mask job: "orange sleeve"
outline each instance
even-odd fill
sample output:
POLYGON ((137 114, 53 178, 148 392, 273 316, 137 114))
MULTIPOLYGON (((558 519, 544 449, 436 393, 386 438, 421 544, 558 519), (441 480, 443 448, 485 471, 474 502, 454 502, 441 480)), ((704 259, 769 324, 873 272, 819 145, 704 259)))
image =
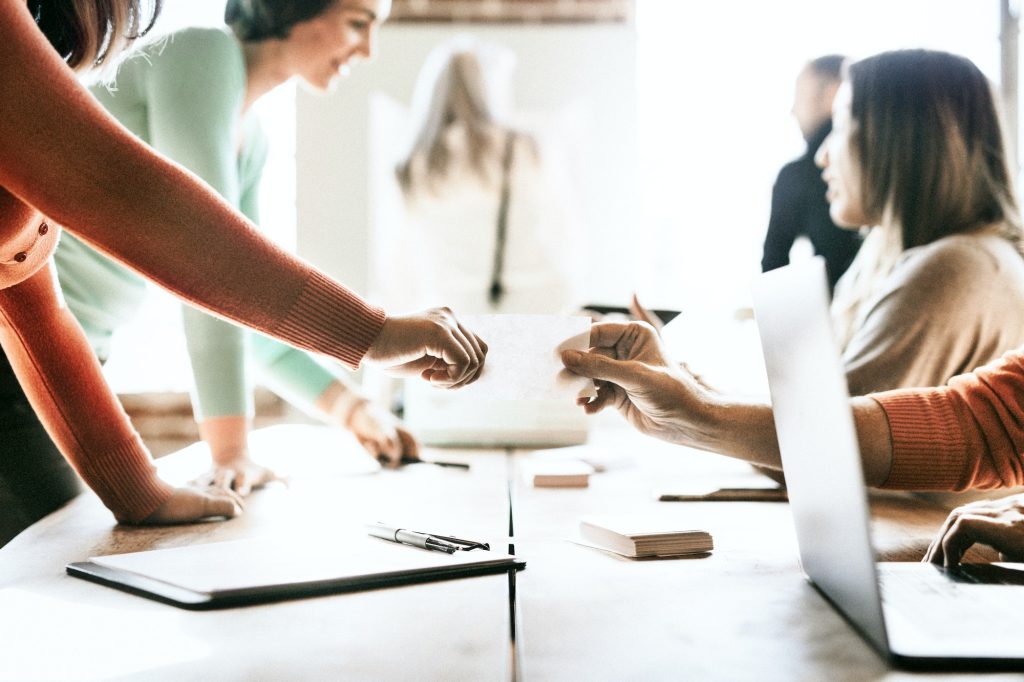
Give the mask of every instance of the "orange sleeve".
POLYGON ((24 282, 0 290, 0 342, 30 402, 50 436, 82 478, 120 521, 136 522, 144 519, 170 496, 172 488, 158 478, 149 454, 105 380, 84 334, 71 314, 61 303, 52 265, 46 265, 24 282))
POLYGON ((87 242, 187 300, 222 317, 238 322, 301 348, 329 356, 355 368, 383 326, 384 312, 262 237, 255 227, 192 173, 152 151, 105 112, 84 89, 39 32, 25 5, 14 0, 0 0, 0 153, 0 185, 87 242))
POLYGON ((893 462, 889 477, 882 487, 912 490, 959 490, 1016 486, 1024 482, 1024 349, 1006 354, 996 362, 950 380, 946 387, 926 389, 903 389, 872 395, 886 413, 892 436, 893 462))

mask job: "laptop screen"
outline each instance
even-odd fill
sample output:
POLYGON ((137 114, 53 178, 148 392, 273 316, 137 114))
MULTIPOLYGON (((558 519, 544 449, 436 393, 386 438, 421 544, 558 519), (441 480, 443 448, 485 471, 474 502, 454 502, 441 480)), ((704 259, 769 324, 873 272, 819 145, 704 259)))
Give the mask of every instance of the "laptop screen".
POLYGON ((831 326, 824 261, 817 257, 757 276, 753 288, 754 309, 761 338, 781 454, 803 568, 815 585, 883 652, 889 653, 873 552, 869 534, 869 510, 847 385, 831 326))

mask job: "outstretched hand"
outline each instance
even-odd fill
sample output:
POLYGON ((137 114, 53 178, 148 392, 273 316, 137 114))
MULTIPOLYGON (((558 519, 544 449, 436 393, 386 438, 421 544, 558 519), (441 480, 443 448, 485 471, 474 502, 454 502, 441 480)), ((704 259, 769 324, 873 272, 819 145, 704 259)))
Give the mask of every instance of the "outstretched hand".
POLYGON ((669 358, 655 329, 644 322, 607 322, 593 325, 591 329, 591 350, 587 353, 566 350, 562 355, 563 364, 573 373, 594 379, 598 382, 598 396, 588 402, 584 398, 579 401, 589 415, 610 406, 617 408, 633 426, 642 432, 668 441, 689 445, 699 445, 701 428, 709 401, 709 395, 693 377, 669 358))
POLYGON ((388 317, 380 333, 366 354, 367 360, 383 366, 389 373, 399 376, 418 376, 434 385, 449 388, 456 388, 470 383, 478 377, 483 365, 487 350, 487 344, 461 324, 449 308, 435 308, 419 314, 388 317))
POLYGON ((998 551, 1004 561, 1024 561, 1024 493, 995 500, 982 500, 958 507, 950 513, 936 537, 932 542, 923 560, 950 568, 957 566, 966 552, 975 544, 984 544, 998 551))
POLYGON ((242 513, 245 505, 240 495, 232 490, 217 488, 180 487, 175 489, 171 497, 147 517, 140 522, 141 525, 166 525, 188 523, 217 517, 231 518, 242 513))

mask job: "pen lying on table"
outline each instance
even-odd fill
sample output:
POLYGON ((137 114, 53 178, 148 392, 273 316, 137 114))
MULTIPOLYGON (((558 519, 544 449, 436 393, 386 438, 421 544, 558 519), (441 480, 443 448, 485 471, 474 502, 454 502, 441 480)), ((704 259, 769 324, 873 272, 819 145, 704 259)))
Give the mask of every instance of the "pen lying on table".
POLYGON ((403 457, 400 464, 415 464, 419 463, 426 464, 430 464, 443 467, 469 470, 471 466, 467 463, 449 461, 429 460, 416 459, 403 457))
POLYGON ((368 534, 375 537, 393 542, 414 546, 430 550, 441 551, 451 554, 459 550, 469 550, 477 548, 489 550, 489 543, 483 543, 446 536, 434 535, 405 529, 389 527, 379 523, 366 525, 368 534))

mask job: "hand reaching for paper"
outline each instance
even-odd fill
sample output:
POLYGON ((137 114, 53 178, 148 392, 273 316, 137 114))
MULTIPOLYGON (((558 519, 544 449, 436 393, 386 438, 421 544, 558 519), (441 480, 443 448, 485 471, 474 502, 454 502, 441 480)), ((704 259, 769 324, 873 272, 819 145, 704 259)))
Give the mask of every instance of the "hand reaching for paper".
POLYGON ((604 322, 591 326, 590 352, 566 351, 561 356, 567 369, 576 374, 598 380, 598 395, 594 400, 580 402, 588 414, 596 413, 608 406, 617 407, 630 423, 642 432, 668 441, 689 445, 699 444, 702 427, 702 416, 712 396, 693 377, 668 357, 656 330, 644 322, 604 322))
POLYGON ((435 308, 419 314, 389 317, 365 357, 369 361, 383 366, 389 373, 399 376, 419 376, 437 387, 456 388, 471 383, 479 376, 487 351, 487 344, 473 333, 461 325, 449 308, 435 308))

